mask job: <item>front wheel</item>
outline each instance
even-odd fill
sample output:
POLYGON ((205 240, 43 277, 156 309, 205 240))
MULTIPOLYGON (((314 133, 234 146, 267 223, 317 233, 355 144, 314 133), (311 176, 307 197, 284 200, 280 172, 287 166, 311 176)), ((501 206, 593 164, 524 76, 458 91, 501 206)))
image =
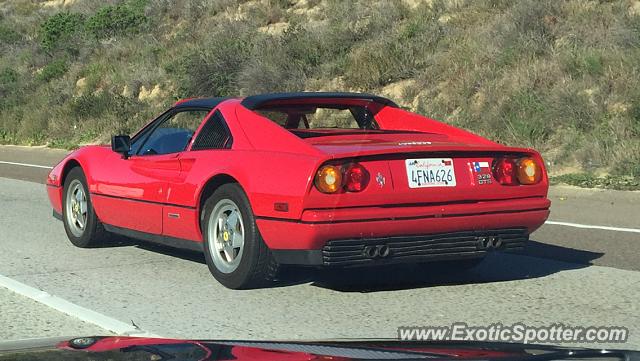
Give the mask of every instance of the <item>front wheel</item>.
POLYGON ((63 191, 64 196, 62 210, 64 227, 67 235, 72 244, 78 247, 87 248, 98 246, 103 241, 106 236, 106 232, 99 221, 93 208, 89 194, 85 176, 81 168, 76 167, 69 172, 65 179, 63 191))
POLYGON ((205 251, 205 258, 212 275, 224 286, 233 289, 245 289, 266 286, 275 279, 278 267, 269 249, 260 236, 248 199, 239 185, 233 183, 220 186, 205 203, 202 223, 205 251))

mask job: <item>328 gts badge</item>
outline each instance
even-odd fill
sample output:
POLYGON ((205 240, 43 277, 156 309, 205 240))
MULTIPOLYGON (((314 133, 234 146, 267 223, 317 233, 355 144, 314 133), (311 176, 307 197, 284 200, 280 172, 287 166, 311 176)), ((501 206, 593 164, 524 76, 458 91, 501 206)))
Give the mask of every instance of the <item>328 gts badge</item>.
POLYGON ((477 180, 479 185, 490 184, 492 183, 491 174, 486 173, 484 174, 477 174, 477 180))

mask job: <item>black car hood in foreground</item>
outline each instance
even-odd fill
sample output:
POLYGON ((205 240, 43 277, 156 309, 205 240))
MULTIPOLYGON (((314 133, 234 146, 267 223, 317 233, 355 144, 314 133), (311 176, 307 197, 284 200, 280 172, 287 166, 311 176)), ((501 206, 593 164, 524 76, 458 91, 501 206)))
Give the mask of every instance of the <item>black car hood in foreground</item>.
POLYGON ((112 336, 114 337, 85 337, 68 340, 52 339, 32 340, 0 343, 0 361, 45 360, 73 361, 78 360, 125 360, 129 361, 140 360, 150 361, 171 360, 186 360, 291 361, 411 360, 502 360, 506 361, 527 360, 537 361, 552 360, 577 360, 640 361, 640 352, 631 351, 557 347, 549 346, 498 343, 432 342, 415 342, 391 340, 374 340, 305 342, 214 341, 139 338, 112 336))

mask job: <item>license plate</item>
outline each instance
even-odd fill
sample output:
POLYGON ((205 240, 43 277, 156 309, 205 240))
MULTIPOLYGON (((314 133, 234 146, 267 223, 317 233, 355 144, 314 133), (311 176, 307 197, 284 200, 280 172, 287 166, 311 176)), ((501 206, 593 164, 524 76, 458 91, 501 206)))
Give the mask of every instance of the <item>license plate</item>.
POLYGON ((412 188, 435 187, 452 187, 456 186, 456 180, 452 158, 430 158, 428 159, 406 159, 405 161, 409 187, 412 188))

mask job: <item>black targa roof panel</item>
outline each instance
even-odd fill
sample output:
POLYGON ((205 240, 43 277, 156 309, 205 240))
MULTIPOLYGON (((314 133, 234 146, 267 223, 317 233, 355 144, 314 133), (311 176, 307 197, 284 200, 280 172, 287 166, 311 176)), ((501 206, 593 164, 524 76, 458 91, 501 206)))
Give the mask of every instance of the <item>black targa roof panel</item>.
POLYGON ((190 107, 199 108, 203 108, 212 109, 222 102, 231 98, 227 97, 210 97, 208 98, 196 98, 185 100, 176 105, 175 104, 175 108, 192 108, 190 107))
POLYGON ((290 93, 272 93, 249 96, 243 99, 241 103, 243 106, 251 110, 255 110, 268 103, 274 101, 304 99, 325 99, 329 98, 338 99, 358 99, 369 100, 373 102, 393 107, 399 107, 394 102, 386 98, 370 94, 362 93, 336 92, 294 92, 290 93))

